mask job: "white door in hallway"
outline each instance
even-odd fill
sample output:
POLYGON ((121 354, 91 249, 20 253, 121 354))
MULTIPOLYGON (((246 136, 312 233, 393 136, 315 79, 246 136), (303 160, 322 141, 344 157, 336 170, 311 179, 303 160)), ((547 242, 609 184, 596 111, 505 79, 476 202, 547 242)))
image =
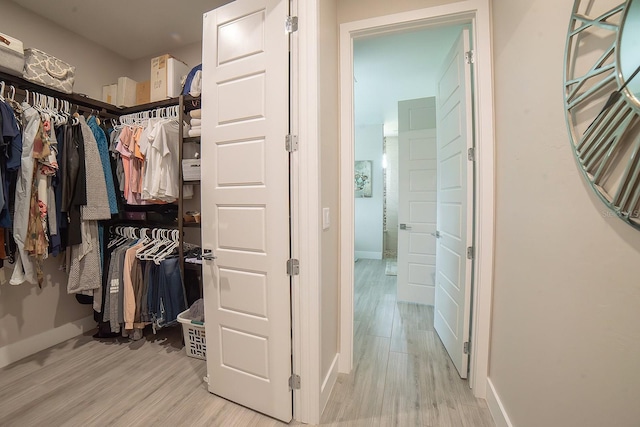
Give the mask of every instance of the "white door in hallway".
POLYGON ((402 101, 398 102, 399 134, 398 221, 399 225, 398 242, 397 300, 425 304, 433 304, 435 291, 434 282, 436 259, 436 197, 437 193, 436 180, 437 155, 436 132, 436 102, 434 97, 402 101))
POLYGON ((202 241, 204 249, 212 249, 216 259, 203 261, 208 384, 209 392, 286 422, 292 419, 292 393, 289 388, 291 361, 290 279, 285 268, 289 255, 289 156, 284 143, 289 125, 288 97, 289 89, 289 37, 285 32, 285 20, 289 10, 289 2, 285 0, 237 0, 205 14, 203 30, 202 152, 202 241))
POLYGON ((434 327, 448 352, 461 377, 467 378, 469 356, 465 350, 465 343, 469 342, 470 328, 470 308, 472 261, 467 256, 467 248, 472 246, 473 202, 473 165, 468 159, 468 149, 473 146, 471 83, 471 65, 466 62, 465 53, 469 51, 469 30, 463 30, 444 61, 438 82, 438 125, 438 181, 437 207, 438 239, 436 258, 436 278, 434 312, 434 327))

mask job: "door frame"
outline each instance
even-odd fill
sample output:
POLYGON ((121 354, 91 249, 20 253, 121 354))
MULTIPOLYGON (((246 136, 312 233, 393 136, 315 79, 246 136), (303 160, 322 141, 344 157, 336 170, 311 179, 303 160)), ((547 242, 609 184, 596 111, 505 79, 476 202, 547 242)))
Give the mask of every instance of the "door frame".
POLYGON ((494 156, 495 152, 491 12, 489 0, 466 0, 460 2, 345 23, 340 25, 340 145, 340 347, 339 372, 349 373, 353 368, 354 240, 354 193, 353 182, 354 152, 353 87, 353 40, 360 37, 377 35, 426 26, 471 23, 471 32, 475 55, 475 67, 473 75, 475 105, 473 121, 476 156, 474 191, 476 195, 474 225, 474 245, 476 252, 472 282, 472 309, 471 352, 469 383, 476 397, 486 398, 487 385, 491 322, 492 292, 493 288, 495 185, 494 156))
POLYGON ((298 275, 292 277, 291 295, 292 331, 292 371, 301 377, 300 388, 293 390, 293 418, 297 421, 310 424, 319 424, 321 414, 321 385, 320 362, 321 343, 320 271, 321 265, 320 233, 320 163, 318 87, 318 69, 319 61, 318 38, 319 0, 289 0, 291 16, 298 16, 299 28, 291 37, 290 98, 290 132, 304 142, 291 157, 291 245, 292 257, 300 260, 301 267, 298 275))

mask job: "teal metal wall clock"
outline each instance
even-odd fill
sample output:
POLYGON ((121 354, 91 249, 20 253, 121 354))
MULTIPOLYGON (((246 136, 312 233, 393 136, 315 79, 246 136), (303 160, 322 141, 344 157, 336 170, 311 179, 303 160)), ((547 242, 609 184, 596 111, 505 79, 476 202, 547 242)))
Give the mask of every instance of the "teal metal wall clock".
POLYGON ((585 178, 596 193, 614 214, 640 230, 640 0, 630 0, 623 2, 612 0, 575 0, 569 25, 566 46, 564 78, 564 100, 567 123, 574 153, 585 178))

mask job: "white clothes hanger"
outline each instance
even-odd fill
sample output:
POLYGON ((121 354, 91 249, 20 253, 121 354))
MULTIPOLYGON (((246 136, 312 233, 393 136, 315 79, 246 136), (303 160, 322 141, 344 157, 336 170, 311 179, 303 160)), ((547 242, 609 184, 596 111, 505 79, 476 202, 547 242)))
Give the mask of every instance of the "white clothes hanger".
POLYGON ((143 246, 137 250, 136 255, 137 259, 146 260, 150 259, 151 254, 158 250, 158 245, 161 245, 160 234, 163 229, 155 229, 151 230, 152 236, 150 240, 143 246))
POLYGON ((167 256, 173 253, 178 246, 178 236, 179 238, 178 230, 171 230, 171 237, 172 239, 169 245, 165 249, 158 253, 153 257, 153 260, 156 265, 159 265, 161 261, 165 260, 167 256))

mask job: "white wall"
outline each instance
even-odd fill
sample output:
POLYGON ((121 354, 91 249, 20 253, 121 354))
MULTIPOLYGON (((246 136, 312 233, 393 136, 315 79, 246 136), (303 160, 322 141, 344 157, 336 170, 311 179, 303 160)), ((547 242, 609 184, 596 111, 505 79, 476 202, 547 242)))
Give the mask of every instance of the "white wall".
POLYGON ((497 175, 495 279, 490 368, 490 377, 514 426, 523 427, 552 426, 638 426, 640 421, 640 375, 637 356, 640 352, 640 232, 607 215, 607 210, 584 182, 573 158, 563 112, 562 78, 565 38, 573 1, 531 1, 493 0, 493 11, 497 149, 497 175))
POLYGON ((448 26, 354 40, 354 91, 356 102, 355 123, 359 125, 384 123, 384 135, 398 135, 398 102, 402 100, 436 96, 437 77, 441 64, 460 31, 460 26, 448 26))
POLYGON ((339 175, 337 171, 339 146, 338 103, 338 58, 336 54, 338 47, 338 29, 336 23, 336 0, 320 0, 319 5, 320 18, 319 27, 319 74, 320 78, 319 97, 319 122, 321 162, 320 166, 321 182, 321 207, 330 209, 331 223, 329 229, 321 231, 321 267, 320 271, 321 301, 320 305, 321 317, 320 327, 321 331, 320 380, 324 381, 327 377, 338 352, 339 328, 339 285, 338 281, 339 229, 337 221, 339 217, 339 175))
POLYGON ((167 51, 158 52, 148 57, 133 61, 132 65, 131 78, 139 82, 150 80, 151 67, 151 59, 153 58, 167 53, 184 62, 188 65, 190 69, 202 63, 202 42, 200 41, 178 49, 167 49, 167 51))
POLYGON ((383 171, 382 167, 383 145, 383 133, 382 124, 361 126, 356 125, 355 132, 355 160, 372 160, 372 197, 355 198, 355 258, 366 258, 381 259, 383 250, 383 171))
POLYGON ((6 0, 0 0, 0 25, 1 31, 21 40, 25 48, 32 47, 42 50, 76 67, 76 75, 74 87, 74 92, 85 94, 94 99, 101 99, 102 91, 102 85, 117 81, 118 76, 127 76, 131 71, 131 65, 130 61, 67 30, 50 21, 36 15, 13 2, 6 0))
MULTIPOLYGON (((92 314, 91 306, 84 306, 77 303, 74 296, 66 293, 66 276, 58 269, 60 260, 52 257, 44 263, 45 282, 41 290, 38 286, 26 284, 16 286, 0 285, 0 363, 13 360, 21 355, 19 342, 38 335, 83 319, 92 314)), ((25 47, 36 47, 76 66, 75 92, 84 93, 94 98, 100 99, 102 85, 130 72, 131 66, 129 61, 70 32, 32 13, 10 1, 0 0, 0 28, 2 32, 22 40, 25 47)), ((11 270, 5 267, 7 277, 10 277, 11 270)))

